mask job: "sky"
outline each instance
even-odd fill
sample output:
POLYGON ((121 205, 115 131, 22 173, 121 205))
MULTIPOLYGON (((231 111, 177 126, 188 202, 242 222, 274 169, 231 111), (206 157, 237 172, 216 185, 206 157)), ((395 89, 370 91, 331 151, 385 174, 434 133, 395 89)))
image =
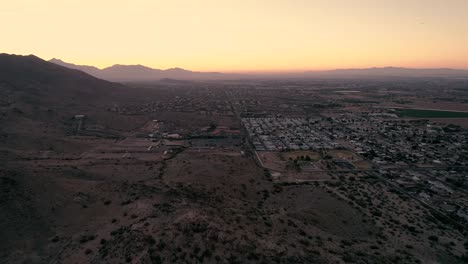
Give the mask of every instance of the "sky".
POLYGON ((468 0, 236 0, 82 0, 78 1, 54 0, 0 0, 2 12, 0 16, 0 53, 33 54, 45 59, 58 58, 71 63, 106 67, 115 64, 139 64, 162 69, 177 67, 199 71, 244 72, 263 72, 320 70, 340 68, 360 68, 393 66, 427 68, 444 67, 468 69, 468 0))

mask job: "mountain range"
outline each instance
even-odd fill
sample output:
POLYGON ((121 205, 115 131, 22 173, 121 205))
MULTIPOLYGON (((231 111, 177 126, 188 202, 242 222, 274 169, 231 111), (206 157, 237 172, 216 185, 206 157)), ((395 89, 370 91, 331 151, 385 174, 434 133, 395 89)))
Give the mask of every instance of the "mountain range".
POLYGON ((233 77, 228 74, 224 74, 216 72, 199 72, 191 71, 179 68, 172 68, 163 70, 159 69, 155 69, 141 65, 124 65, 118 64, 101 69, 93 66, 81 65, 77 65, 65 62, 59 59, 54 58, 48 61, 68 68, 77 69, 99 78, 106 80, 117 82, 133 82, 137 81, 140 82, 155 81, 163 79, 197 80, 202 79, 206 80, 225 79, 228 77, 233 77))
POLYGON ((447 78, 464 77, 468 77, 468 70, 455 69, 447 68, 425 68, 421 69, 415 68, 391 67, 383 67, 379 68, 373 67, 375 68, 347 69, 340 69, 325 71, 311 71, 305 72, 305 75, 314 76, 323 76, 360 77, 428 77, 436 77, 447 78))
POLYGON ((447 78, 468 78, 468 70, 444 68, 431 68, 423 69, 396 67, 366 68, 358 69, 341 69, 321 71, 310 71, 290 73, 262 74, 239 74, 215 72, 201 72, 191 71, 179 68, 172 68, 164 70, 156 69, 141 65, 122 65, 118 64, 101 69, 93 66, 77 65, 65 62, 59 59, 53 58, 50 62, 66 67, 83 71, 98 78, 110 81, 119 82, 140 82, 157 81, 163 79, 196 80, 211 80, 234 79, 267 78, 372 78, 389 77, 393 78, 397 77, 402 78, 434 77, 447 78))

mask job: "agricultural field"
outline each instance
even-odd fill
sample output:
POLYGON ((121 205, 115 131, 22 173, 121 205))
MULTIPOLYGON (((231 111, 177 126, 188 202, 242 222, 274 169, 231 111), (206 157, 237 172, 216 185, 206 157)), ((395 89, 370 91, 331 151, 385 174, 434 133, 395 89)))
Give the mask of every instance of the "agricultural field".
POLYGON ((444 110, 437 110, 415 109, 397 109, 397 114, 402 117, 426 118, 468 118, 468 112, 464 112, 444 110))

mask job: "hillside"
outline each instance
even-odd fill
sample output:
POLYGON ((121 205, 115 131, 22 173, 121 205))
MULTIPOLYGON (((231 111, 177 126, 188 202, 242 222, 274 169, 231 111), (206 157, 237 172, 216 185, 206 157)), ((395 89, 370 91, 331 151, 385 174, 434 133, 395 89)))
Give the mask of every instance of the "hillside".
POLYGON ((104 96, 109 96, 110 94, 123 87, 122 85, 113 83, 99 79, 81 71, 60 66, 43 60, 33 55, 27 56, 0 54, 0 83, 3 87, 2 92, 9 90, 15 94, 24 93, 23 96, 36 96, 36 100, 43 101, 58 101, 69 100, 74 96, 79 96, 84 100, 90 100, 95 101, 100 99, 104 96))
MULTIPOLYGON (((254 152, 238 116, 232 112, 231 95, 252 106, 244 109, 264 115, 270 109, 285 111, 280 105, 286 102, 300 108, 302 104, 289 82, 278 88, 276 96, 270 89, 250 89, 251 82, 227 85, 222 82, 192 82, 168 79, 149 85, 138 84, 130 87, 101 80, 81 71, 67 68, 30 56, 0 55, 0 263, 97 263, 344 263, 462 263, 465 235, 449 224, 437 219, 430 209, 400 193, 367 171, 333 169, 346 158, 368 169, 368 162, 350 150, 264 151, 254 152), (306 154, 315 156, 315 163, 302 163, 305 169, 293 165, 306 154), (279 168, 281 172, 273 172, 261 164, 262 160, 279 168), (307 171, 305 166, 313 166, 314 171, 307 171)), ((289 132, 300 126, 319 136, 321 141, 331 141, 317 131, 335 131, 333 118, 308 123, 300 123, 289 132)), ((326 90, 318 90, 306 97, 323 103, 326 90)), ((354 123, 341 121, 336 127, 348 128, 354 123)), ((366 125, 371 129, 381 123, 372 121, 366 125)), ((344 96, 331 91, 328 95, 334 98, 344 96)), ((268 88, 272 81, 263 83, 268 88)), ((306 82, 303 87, 314 86, 306 82)))
MULTIPOLYGON (((109 115, 107 108, 124 100, 132 100, 135 96, 135 92, 129 93, 129 89, 120 84, 113 83, 96 78, 81 71, 67 68, 45 61, 35 56, 23 56, 0 54, 0 146, 34 149, 45 144, 55 144, 57 137, 63 136, 71 132, 75 123, 73 116, 80 114, 86 114, 91 121, 95 116, 109 115)), ((126 123, 113 122, 117 129, 126 123)))
POLYGON ((112 113, 108 109, 123 102, 137 102, 152 94, 150 91, 130 89, 122 85, 102 80, 81 71, 67 68, 45 61, 35 56, 23 56, 0 54, 0 212, 0 224, 4 227, 0 231, 0 263, 50 263, 51 259, 59 250, 51 240, 57 231, 57 226, 67 226, 71 228, 70 237, 91 222, 96 213, 85 217, 73 207, 74 196, 80 191, 86 191, 96 183, 89 174, 74 166, 62 166, 64 162, 78 159, 82 152, 94 149, 96 142, 111 142, 142 124, 142 117, 131 117, 112 113), (78 134, 79 121, 74 115, 84 115, 85 128, 78 134), (54 164, 46 164, 51 157, 55 159, 54 164))

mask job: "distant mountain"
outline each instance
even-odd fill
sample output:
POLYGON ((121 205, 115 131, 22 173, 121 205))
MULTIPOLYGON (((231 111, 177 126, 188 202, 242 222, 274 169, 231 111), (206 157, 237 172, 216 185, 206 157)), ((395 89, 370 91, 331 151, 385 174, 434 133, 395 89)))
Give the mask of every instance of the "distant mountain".
POLYGON ((340 69, 324 71, 310 71, 294 73, 260 74, 233 74, 214 72, 196 72, 178 68, 172 68, 164 70, 151 68, 141 65, 121 65, 117 64, 107 68, 101 69, 91 66, 77 65, 65 62, 54 58, 50 62, 73 69, 77 69, 99 78, 111 81, 120 82, 147 82, 167 79, 178 80, 216 80, 239 79, 268 78, 266 79, 293 78, 381 78, 385 77, 390 78, 405 78, 432 77, 453 78, 460 77, 464 78, 468 77, 468 70, 451 69, 447 68, 421 69, 394 67, 371 68, 353 69, 340 69))
POLYGON ((464 70, 444 68, 439 68, 417 69, 413 68, 391 67, 383 67, 381 68, 375 68, 353 69, 340 69, 325 71, 309 71, 304 73, 305 76, 313 77, 317 76, 332 77, 397 77, 441 77, 445 78, 454 77, 468 77, 468 70, 464 70))
POLYGON ((48 61, 68 68, 75 69, 82 71, 94 76, 94 75, 99 74, 97 73, 101 70, 99 68, 92 66, 77 65, 69 63, 67 63, 59 59, 54 58, 48 61))
POLYGON ((196 72, 178 68, 172 68, 164 70, 151 68, 141 65, 122 65, 118 64, 102 69, 91 66, 81 65, 77 65, 65 62, 59 59, 54 58, 49 61, 50 62, 66 67, 83 71, 96 77, 110 81, 119 82, 142 82, 155 81, 163 79, 192 80, 202 80, 225 79, 235 78, 238 75, 232 74, 225 74, 217 72, 196 72))

